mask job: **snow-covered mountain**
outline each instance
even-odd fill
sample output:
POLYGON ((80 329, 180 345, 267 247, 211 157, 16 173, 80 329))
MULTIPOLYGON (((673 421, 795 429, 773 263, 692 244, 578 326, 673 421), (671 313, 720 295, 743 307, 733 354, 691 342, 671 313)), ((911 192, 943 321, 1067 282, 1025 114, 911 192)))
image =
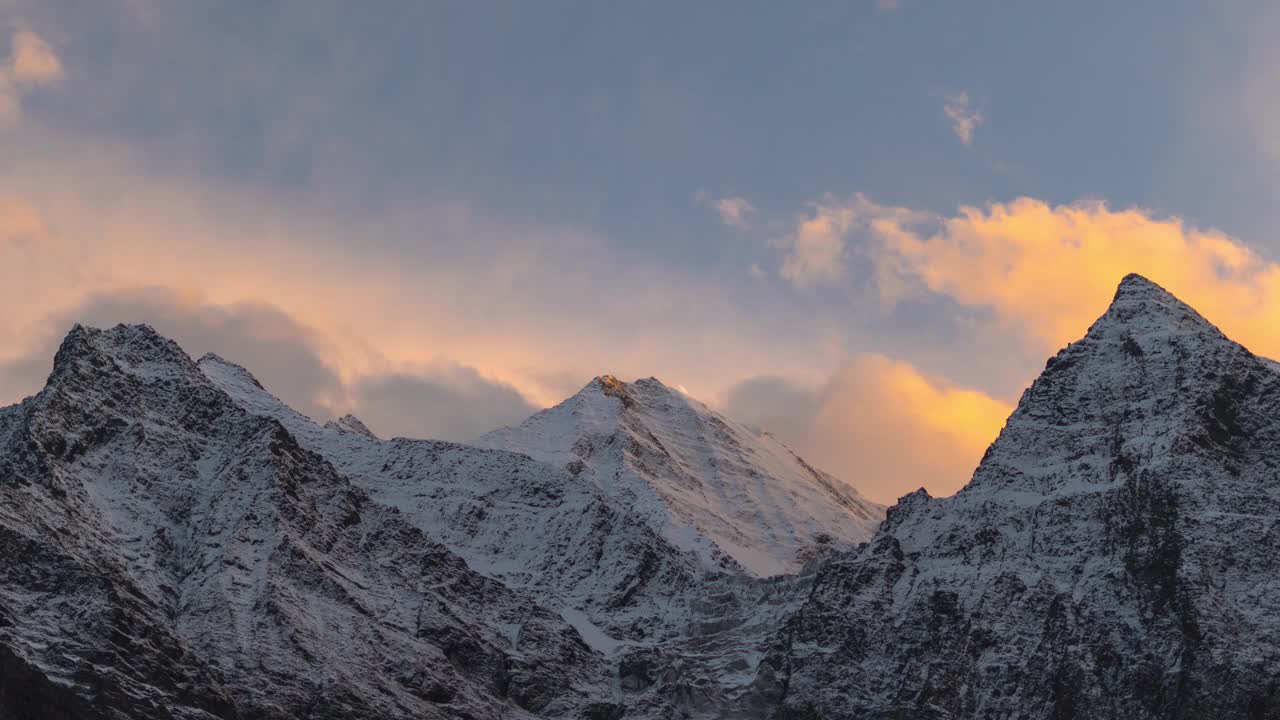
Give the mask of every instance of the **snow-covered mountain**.
POLYGON ((901 499, 865 545, 879 509, 761 435, 650 379, 627 384, 602 376, 563 404, 485 438, 483 447, 375 436, 355 417, 317 424, 276 399, 243 368, 210 354, 197 363, 148 327, 75 328, 60 348, 46 389, 0 415, 0 720, 80 718, 628 718, 1280 718, 1280 365, 1254 356, 1155 284, 1130 275, 1088 335, 1050 359, 963 491, 939 500, 920 490, 901 499))
POLYGON ((812 718, 1280 718, 1280 374, 1275 363, 1252 355, 1166 291, 1136 275, 1124 279, 1110 308, 1081 339, 1054 356, 1023 398, 969 484, 954 497, 934 499, 922 490, 901 499, 868 547, 839 558, 821 570, 808 601, 790 619, 758 673, 753 706, 765 715, 812 718))
POLYGON ((145 327, 121 326, 105 331, 76 327, 62 344, 46 389, 0 414, 0 690, 0 718, 421 718, 618 717, 614 673, 559 615, 468 567, 462 559, 425 535, 394 508, 376 503, 273 419, 249 413, 211 382, 177 346, 145 327))
POLYGON ((517 427, 494 431, 478 440, 480 445, 525 453, 587 479, 608 496, 627 507, 675 547, 695 553, 708 568, 741 569, 757 577, 796 572, 803 563, 802 554, 821 535, 838 546, 851 547, 867 539, 884 516, 884 507, 863 498, 854 488, 814 468, 771 435, 740 425, 652 377, 629 384, 605 374, 559 405, 534 415, 517 427))
POLYGON ((796 556, 813 552, 815 535, 827 533, 826 551, 865 539, 884 510, 822 472, 814 470, 774 439, 749 431, 652 379, 628 386, 610 378, 599 378, 564 404, 533 417, 521 429, 496 431, 483 444, 520 434, 531 453, 426 440, 378 440, 359 420, 349 416, 320 426, 273 396, 243 368, 211 354, 199 360, 201 371, 250 413, 278 420, 304 447, 319 454, 378 502, 400 510, 407 520, 466 559, 470 567, 528 595, 570 621, 589 645, 618 664, 632 706, 665 713, 674 700, 686 711, 712 717, 749 688, 758 659, 787 610, 802 602, 808 579, 757 577, 802 567, 796 556), (755 563, 755 573, 718 548, 722 536, 736 539, 729 546, 755 563), (568 462, 549 449, 566 442, 581 452, 568 462), (539 449, 532 449, 537 429, 548 430, 539 449), (679 506, 700 497, 696 515, 679 506), (616 458, 613 475, 600 471, 616 458), (581 451, 589 442, 600 452, 581 451))
POLYGON ((245 368, 209 354, 197 363, 202 372, 250 413, 279 421, 302 445, 326 458, 345 476, 379 502, 400 511, 407 521, 461 555, 474 570, 535 596, 551 608, 568 608, 571 619, 580 620, 579 612, 606 627, 616 638, 658 639, 683 630, 683 615, 666 619, 685 592, 698 584, 703 573, 694 556, 672 547, 633 514, 616 506, 593 484, 581 481, 568 472, 517 453, 438 441, 404 439, 380 440, 351 415, 321 426, 289 407, 262 387, 245 368))

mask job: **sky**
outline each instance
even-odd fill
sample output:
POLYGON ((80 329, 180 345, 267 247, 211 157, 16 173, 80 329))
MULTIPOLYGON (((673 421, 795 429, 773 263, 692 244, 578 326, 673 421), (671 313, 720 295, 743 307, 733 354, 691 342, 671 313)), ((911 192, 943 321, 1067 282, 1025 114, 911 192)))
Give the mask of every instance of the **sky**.
POLYGON ((904 0, 778 3, 412 2, 113 0, 0 0, 0 403, 16 402, 42 387, 58 343, 74 323, 148 322, 196 356, 211 350, 248 367, 276 394, 318 420, 353 411, 380 434, 466 440, 563 400, 598 374, 659 378, 737 419, 772 431, 811 461, 885 503, 920 486, 939 496, 960 488, 1047 357, 1083 334, 1130 271, 1166 286, 1259 354, 1280 356, 1280 242, 1274 230, 1280 175, 1280 8, 1264 2, 1027 2, 904 0))

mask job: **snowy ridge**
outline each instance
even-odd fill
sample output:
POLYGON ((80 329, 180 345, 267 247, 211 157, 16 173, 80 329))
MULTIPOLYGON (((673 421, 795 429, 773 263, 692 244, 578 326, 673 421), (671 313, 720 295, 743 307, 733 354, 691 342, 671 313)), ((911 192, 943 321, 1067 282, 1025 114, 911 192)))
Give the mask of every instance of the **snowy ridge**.
POLYGON ((861 497, 853 488, 808 465, 773 436, 744 427, 652 377, 629 384, 607 375, 598 377, 566 402, 537 414, 518 427, 493 431, 479 440, 481 445, 524 453, 588 479, 610 497, 627 506, 676 547, 697 554, 707 568, 742 569, 757 577, 797 572, 803 563, 800 553, 822 534, 847 547, 866 540, 883 517, 883 507, 861 497))

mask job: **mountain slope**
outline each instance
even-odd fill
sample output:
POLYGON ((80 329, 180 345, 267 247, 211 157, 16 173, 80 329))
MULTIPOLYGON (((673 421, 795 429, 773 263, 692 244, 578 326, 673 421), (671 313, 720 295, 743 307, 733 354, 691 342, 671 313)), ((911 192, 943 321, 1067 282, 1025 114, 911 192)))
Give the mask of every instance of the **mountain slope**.
POLYGON ((658 640, 684 630, 683 594, 698 582, 702 573, 694 558, 670 546, 633 515, 611 503, 598 489, 562 470, 520 454, 438 441, 398 438, 384 442, 374 436, 357 419, 349 417, 320 426, 268 393, 244 368, 212 355, 200 359, 199 369, 250 413, 280 421, 309 449, 327 458, 339 471, 381 503, 401 510, 406 520, 461 555, 473 569, 538 598, 549 607, 580 611, 620 639, 658 640))
MULTIPOLYGON (((748 689, 771 634, 803 600, 812 576, 766 579, 746 575, 731 558, 710 566, 696 552, 678 547, 650 526, 649 519, 625 498, 612 496, 587 474, 542 462, 522 453, 426 440, 378 440, 356 418, 348 417, 321 426, 293 410, 262 387, 246 369, 211 354, 199 360, 200 370, 248 412, 279 421, 307 448, 327 458, 345 476, 380 503, 399 509, 407 520, 463 557, 471 567, 560 612, 595 650, 607 657, 615 671, 630 717, 718 717, 748 689)), ((723 485, 738 478, 716 478, 723 485)))
POLYGON ((614 693, 598 657, 560 617, 469 569, 461 559, 417 530, 398 511, 373 502, 274 420, 247 413, 207 378, 177 346, 145 327, 119 326, 105 332, 78 327, 64 340, 45 390, 0 414, 0 549, 8 559, 0 569, 0 718, 153 718, 505 717, 610 715, 614 693))
POLYGON ((1163 289, 1136 275, 1124 279, 1110 308, 1081 339, 1056 355, 1024 396, 967 486, 952 498, 933 499, 922 490, 902 498, 868 546, 831 562, 819 575, 807 604, 789 620, 757 675, 753 707, 761 715, 794 718, 1280 718, 1280 555, 1280 376, 1274 363, 1253 356, 1163 289))
POLYGON ((633 511, 674 546, 696 554, 708 568, 741 569, 757 577, 796 572, 803 563, 801 554, 820 534, 849 547, 867 539, 883 517, 883 507, 861 497, 855 489, 810 466, 772 436, 736 423, 653 378, 628 384, 604 375, 561 404, 535 415, 517 427, 495 431, 480 439, 480 445, 520 452, 578 474, 633 511))

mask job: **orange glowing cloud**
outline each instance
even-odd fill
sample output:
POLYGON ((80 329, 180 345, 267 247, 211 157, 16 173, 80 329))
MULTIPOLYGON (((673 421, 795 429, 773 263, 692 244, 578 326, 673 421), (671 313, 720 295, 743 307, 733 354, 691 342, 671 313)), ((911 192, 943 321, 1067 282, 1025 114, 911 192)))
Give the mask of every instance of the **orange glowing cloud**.
POLYGON ((1217 231, 1196 229, 1176 217, 1159 218, 1139 209, 1113 211, 1100 202, 1053 206, 1039 200, 1024 198, 983 208, 965 207, 954 217, 939 219, 933 232, 920 232, 887 214, 873 226, 882 245, 877 259, 883 269, 920 280, 927 288, 966 305, 990 308, 1000 320, 1016 330, 1046 354, 1079 337, 1107 306, 1121 277, 1133 271, 1153 279, 1202 312, 1231 336, 1263 354, 1280 357, 1280 265, 1263 258, 1241 242, 1217 231))
POLYGON ((726 411, 777 435, 813 464, 854 484, 863 493, 880 502, 889 502, 922 486, 935 495, 950 495, 967 483, 983 452, 998 434, 1013 407, 983 393, 926 374, 910 364, 872 353, 855 356, 819 387, 806 389, 776 378, 760 378, 740 384, 727 395, 726 411))

